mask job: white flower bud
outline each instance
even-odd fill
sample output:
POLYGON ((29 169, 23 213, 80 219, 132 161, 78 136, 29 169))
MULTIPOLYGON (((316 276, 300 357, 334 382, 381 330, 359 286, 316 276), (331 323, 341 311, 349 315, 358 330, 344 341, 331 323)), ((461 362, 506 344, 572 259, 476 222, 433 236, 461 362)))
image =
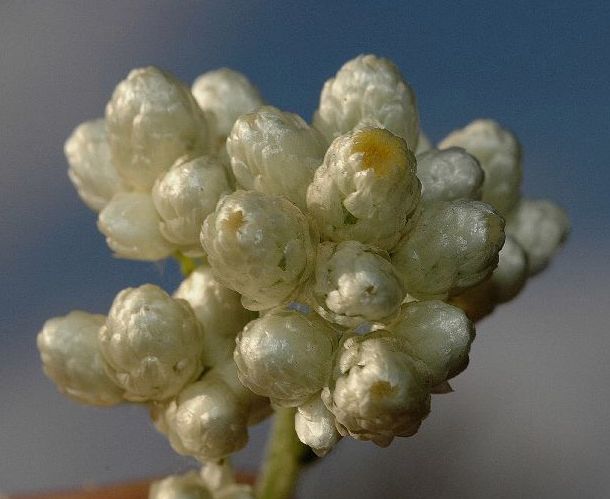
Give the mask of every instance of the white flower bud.
POLYGON ((528 262, 526 253, 515 239, 507 234, 504 245, 499 254, 499 262, 496 268, 488 279, 458 295, 451 298, 450 303, 463 309, 471 320, 476 321, 491 313, 497 304, 507 302, 516 297, 525 284, 528 276, 528 262))
POLYGON ((417 146, 415 150, 415 155, 419 155, 431 149, 432 149, 432 145, 430 141, 426 135, 420 129, 418 137, 417 146))
POLYGON ((194 270, 180 285, 173 296, 188 301, 204 330, 204 349, 207 357, 213 360, 212 365, 231 358, 235 347, 235 338, 248 322, 258 317, 257 313, 245 309, 241 303, 241 295, 219 283, 214 275, 211 267, 204 265, 194 270))
POLYGON ((111 160, 109 148, 106 137, 105 119, 99 119, 83 123, 76 128, 67 140, 64 147, 65 155, 69 164, 68 175, 83 202, 94 211, 100 211, 116 193, 128 190, 128 188, 118 174, 111 160))
POLYGON ((182 475, 172 475, 151 484, 149 491, 148 499, 215 499, 199 474, 195 470, 182 475))
POLYGON ((301 442, 311 447, 315 454, 321 457, 325 455, 334 447, 341 437, 336 428, 334 415, 326 408, 319 394, 316 394, 305 403, 299 406, 295 416, 295 430, 298 437, 301 442))
POLYGON ((255 191, 237 191, 222 198, 213 214, 206 217, 201 234, 201 241, 210 263, 220 281, 225 285, 243 295, 242 302, 249 310, 260 310, 270 308, 288 299, 309 276, 313 268, 317 238, 302 212, 285 198, 265 195, 255 191))
POLYGON ((409 218, 413 213, 420 198, 420 184, 415 173, 416 165, 415 158, 403 140, 386 130, 378 128, 363 128, 339 137, 331 145, 327 152, 322 165, 317 170, 307 193, 307 207, 315 219, 323 236, 333 241, 354 240, 388 249, 394 246, 405 232, 409 218))
POLYGON ((197 378, 203 368, 203 332, 192 310, 186 301, 172 298, 159 287, 149 284, 136 288, 127 288, 117 295, 110 309, 106 323, 99 331, 99 343, 102 354, 107 364, 108 373, 118 385, 126 390, 125 398, 132 401, 163 400, 175 395, 187 383, 197 378))
POLYGON ((152 190, 152 195, 155 207, 161 217, 160 230, 165 239, 175 244, 185 248, 187 252, 197 255, 202 253, 199 237, 203 222, 207 216, 214 211, 218 201, 222 196, 232 192, 225 169, 218 159, 208 156, 201 156, 194 159, 187 157, 178 159, 171 169, 157 179, 152 190))
POLYGON ((528 275, 533 275, 541 271, 545 268, 560 245, 565 241, 570 229, 570 223, 563 209, 550 201, 544 200, 522 200, 508 216, 506 232, 517 240, 526 252, 528 259, 528 275))
POLYGON ((451 202, 437 202, 426 207, 414 228, 396 247, 392 256, 392 262, 402 277, 408 293, 419 299, 445 298, 477 284, 489 276, 497 264, 499 252, 504 242, 504 220, 490 206, 482 202, 467 200, 460 200, 451 202))
POLYGON ((431 149, 417 156, 417 175, 422 185, 422 202, 427 203, 438 201, 451 201, 461 199, 470 199, 477 200, 481 198, 481 189, 484 179, 484 174, 477 160, 463 149, 455 147, 442 150, 431 149))
POLYGON ((206 463, 201 472, 202 479, 206 485, 213 493, 213 499, 254 499, 254 492, 252 486, 245 484, 236 483, 234 473, 227 459, 221 462, 210 461, 206 463))
POLYGON ((388 446, 395 436, 410 436, 417 432, 422 420, 429 413, 430 397, 428 389, 419 379, 413 359, 395 347, 392 341, 376 333, 370 336, 352 337, 344 343, 337 359, 339 374, 332 389, 324 389, 323 400, 331 412, 335 415, 339 432, 360 440, 371 440, 381 446, 388 446))
POLYGON ((461 309, 440 301, 431 301, 413 302, 403 306, 398 319, 388 327, 392 334, 406 340, 404 351, 413 358, 423 362, 424 366, 416 363, 417 371, 429 387, 437 386, 463 371, 468 365, 470 346, 475 336, 474 326, 461 309))
POLYGON ((106 237, 106 241, 117 257, 136 260, 144 260, 153 261, 163 259, 171 255, 175 250, 175 246, 163 238, 159 228, 161 220, 155 208, 152 197, 149 193, 137 192, 117 193, 99 214, 97 224, 98 228, 106 237))
POLYGON ((192 85, 192 92, 194 97, 202 110, 206 111, 206 117, 210 126, 210 133, 216 149, 222 147, 235 122, 240 115, 250 112, 263 105, 263 100, 259 92, 243 74, 227 68, 222 68, 204 73, 199 76, 192 85))
POLYGON ((358 127, 361 120, 374 119, 387 129, 407 142, 411 150, 415 150, 418 138, 419 119, 414 93, 397 68, 391 61, 371 55, 361 55, 345 63, 335 77, 330 79, 325 83, 321 94, 319 107, 314 116, 313 125, 323 133, 329 142, 335 138, 358 127))
POLYGON ((333 355, 338 341, 337 333, 326 323, 314 313, 306 315, 292 309, 275 309, 262 317, 250 322, 238 336, 234 356, 240 381, 251 390, 259 395, 269 397, 273 403, 282 406, 298 406, 323 387, 330 373, 333 355))
POLYGON ((68 315, 47 320, 37 337, 37 344, 43 365, 44 372, 57 386, 59 391, 81 403, 96 405, 112 405, 121 402, 123 392, 108 376, 105 372, 97 341, 98 331, 105 321, 105 316, 91 314, 81 311, 72 311, 68 315))
POLYGON ((338 244, 326 242, 318 246, 315 279, 311 285, 308 293, 318 313, 328 320, 349 327, 355 327, 366 321, 383 321, 397 312, 405 296, 405 292, 400 278, 390 262, 386 253, 373 247, 364 245, 356 241, 346 241, 338 244))
POLYGON ((123 179, 136 188, 142 190, 149 190, 160 173, 167 170, 180 157, 186 154, 196 155, 205 151, 208 142, 207 125, 204 114, 193 97, 188 87, 168 73, 153 67, 131 70, 126 80, 118 84, 106 109, 106 124, 113 163, 123 179))
POLYGON ((304 211, 306 204, 306 191, 313 178, 314 172, 322 162, 327 145, 318 131, 312 128, 298 115, 281 111, 273 106, 265 106, 254 112, 241 116, 236 122, 227 141, 227 151, 231 159, 232 170, 239 185, 248 190, 254 190, 273 195, 283 195, 304 211))
POLYGON ((481 200, 490 204, 499 211, 502 215, 506 215, 519 199, 522 175, 521 164, 521 149, 516 137, 493 120, 481 119, 474 121, 463 129, 455 130, 439 143, 438 148, 443 149, 455 146, 463 148, 477 159, 485 174, 481 200))
POLYGON ((190 455, 201 461, 215 460, 223 458, 245 446, 248 439, 248 423, 253 394, 248 395, 246 389, 240 386, 233 366, 233 373, 224 365, 208 372, 198 381, 189 385, 173 400, 168 403, 164 409, 158 409, 152 413, 157 429, 167 435, 174 450, 181 455, 190 455), (234 388, 238 389, 239 393, 234 392, 234 388))

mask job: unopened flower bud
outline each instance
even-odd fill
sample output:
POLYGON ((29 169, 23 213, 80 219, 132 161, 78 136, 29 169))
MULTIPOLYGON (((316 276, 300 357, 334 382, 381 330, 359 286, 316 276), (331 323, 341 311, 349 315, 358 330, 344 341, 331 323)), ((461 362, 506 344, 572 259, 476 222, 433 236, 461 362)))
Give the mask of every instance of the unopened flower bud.
POLYGON ((437 202, 426 207, 412 230, 393 251, 392 262, 402 277, 408 293, 416 298, 423 299, 445 298, 477 284, 489 276, 497 264, 499 252, 504 242, 504 221, 492 207, 482 202, 467 200, 460 200, 451 202, 437 202))
POLYGON ((243 114, 250 112, 263 105, 263 100, 259 92, 243 74, 227 68, 221 68, 201 74, 194 82, 192 86, 192 93, 201 109, 205 111, 210 130, 211 138, 215 148, 224 147, 224 143, 238 117, 243 114))
POLYGON ((256 190, 267 194, 284 196, 304 211, 306 207, 306 191, 313 178, 314 172, 322 162, 327 145, 318 131, 312 128, 298 115, 281 111, 273 106, 265 106, 251 113, 243 115, 237 120, 227 140, 227 151, 231 159, 232 170, 239 185, 248 190, 256 190))
POLYGON ((309 211, 316 221, 323 236, 333 241, 355 240, 385 249, 391 249, 406 231, 408 221, 420 200, 420 184, 417 178, 415 157, 402 139, 383 129, 377 128, 363 128, 337 138, 328 149, 322 165, 317 170, 307 193, 307 204, 309 211))
POLYGON ((148 499, 215 499, 199 474, 195 470, 182 475, 172 475, 151 484, 149 491, 148 499))
POLYGON ((206 359, 212 359, 212 366, 226 359, 231 359, 235 345, 235 337, 248 322, 258 317, 258 314, 244 308, 241 303, 241 295, 219 283, 215 276, 211 267, 204 265, 195 269, 180 285, 173 296, 188 301, 204 330, 204 349, 206 353, 206 359))
POLYGON ((463 148, 469 153, 476 157, 485 173, 481 200, 490 204, 499 211, 502 215, 506 215, 517 202, 520 196, 520 186, 522 178, 521 163, 521 149, 516 137, 493 120, 485 119, 477 119, 462 129, 455 130, 439 143, 438 148, 443 149, 455 146, 463 148))
POLYGON ((329 142, 335 138, 358 127, 360 121, 366 119, 374 119, 382 126, 405 140, 414 151, 418 140, 419 119, 414 92, 393 63, 389 60, 371 55, 361 55, 345 63, 335 77, 330 79, 325 83, 321 94, 319 107, 314 116, 314 126, 322 132, 329 142))
POLYGON ((463 149, 456 147, 452 147, 444 150, 431 149, 417 156, 417 175, 422 185, 422 202, 427 203, 438 201, 452 201, 460 199, 469 199, 478 200, 481 196, 481 188, 484 178, 484 174, 477 160, 463 149))
POLYGON ((91 209, 98 212, 105 206, 116 193, 128 190, 128 187, 119 176, 112 162, 106 135, 106 127, 104 118, 83 123, 75 129, 65 143, 64 151, 69 164, 68 175, 83 202, 91 209))
POLYGON ((221 283, 244 295, 242 299, 244 306, 252 311, 270 308, 288 299, 309 276, 313 269, 317 239, 302 212, 285 198, 267 195, 254 191, 237 191, 222 198, 214 212, 205 219, 201 234, 201 241, 209 261, 221 283))
POLYGON ((547 200, 522 200, 507 218, 506 232, 517 240, 526 252, 528 260, 528 275, 534 275, 545 268, 556 251, 565 240, 570 229, 570 223, 563 209, 552 202, 547 200))
POLYGON ((155 207, 161 218, 160 230, 165 239, 184 248, 184 251, 197 255, 202 253, 199 237, 203 222, 208 215, 214 211, 218 201, 223 195, 228 194, 231 190, 225 169, 218 159, 208 156, 201 156, 194 159, 187 157, 180 158, 167 172, 158 178, 153 187, 152 194, 155 207))
POLYGON ((312 448, 316 455, 321 457, 327 454, 336 444, 340 440, 341 436, 336 428, 334 415, 327 409, 319 394, 316 394, 306 402, 298 407, 295 417, 295 430, 300 441, 312 448))
POLYGON ((100 348, 107 365, 107 372, 117 384, 126 390, 125 398, 132 401, 163 400, 173 396, 180 391, 185 384, 197 378, 203 368, 203 332, 192 310, 186 301, 172 298, 157 286, 148 284, 137 288, 127 288, 119 293, 112 304, 106 323, 100 330, 99 335, 100 348))
POLYGON ((283 406, 298 406, 323 387, 330 373, 333 355, 338 341, 337 333, 326 323, 314 313, 304 314, 292 309, 275 309, 262 317, 250 322, 238 336, 234 356, 238 371, 240 381, 252 391, 262 396, 269 397, 273 403, 283 406))
POLYGON ((196 155, 205 151, 208 140, 207 125, 204 114, 193 97, 188 87, 168 73, 153 67, 132 70, 129 74, 116 88, 111 99, 106 108, 106 119, 108 138, 114 165, 124 180, 137 189, 144 190, 150 189, 158 175, 169 169, 176 159, 186 154, 196 155))
POLYGON ((475 336, 474 326, 461 309, 443 302, 435 301, 412 302, 403 306, 397 320, 388 327, 392 334, 397 336, 406 341, 404 350, 413 358, 423 362, 424 366, 416 365, 418 371, 429 387, 437 386, 460 373, 467 367, 468 363, 470 346, 475 336))
POLYGON ((318 247, 314 280, 308 293, 316 307, 317 312, 328 320, 349 327, 355 327, 364 322, 381 321, 390 317, 397 312, 405 296, 405 292, 400 278, 390 262, 388 256, 382 251, 355 241, 346 241, 338 244, 327 242, 318 247))
POLYGON ((161 220, 155 208, 151 195, 143 192, 117 193, 99 214, 97 224, 99 229, 106 237, 106 242, 118 257, 127 259, 152 261, 164 259, 171 255, 175 250, 175 246, 165 239, 162 235, 159 227, 161 220))
POLYGON ((337 360, 339 374, 334 383, 334 387, 323 390, 323 401, 336 418, 339 431, 360 440, 371 440, 381 446, 388 446, 395 436, 410 436, 417 432, 423 418, 428 414, 430 405, 430 394, 427 386, 420 381, 414 359, 398 349, 394 343, 378 334, 374 333, 370 338, 368 335, 351 338, 344 343, 337 360))
POLYGON ((72 311, 67 316, 53 318, 46 321, 37 338, 37 344, 41 357, 45 374, 54 381, 60 391, 70 397, 82 403, 96 405, 112 405, 121 402, 123 392, 110 378, 106 373, 97 342, 98 332, 105 322, 105 316, 78 311, 72 311))

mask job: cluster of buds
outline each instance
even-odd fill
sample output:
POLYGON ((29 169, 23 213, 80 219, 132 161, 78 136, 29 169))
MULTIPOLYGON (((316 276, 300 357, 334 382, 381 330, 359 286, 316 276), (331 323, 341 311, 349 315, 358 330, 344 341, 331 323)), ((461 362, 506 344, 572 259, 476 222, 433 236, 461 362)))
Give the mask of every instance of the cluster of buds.
MULTIPOLYGON (((70 177, 84 203, 99 213, 98 226, 117 257, 155 261, 175 254, 200 263, 171 296, 152 284, 120 291, 106 317, 78 311, 47 321, 37 339, 45 371, 64 393, 86 404, 108 405, 129 401, 148 404, 155 424, 178 453, 217 463, 247 444, 248 428, 271 414, 273 407, 295 407, 295 430, 301 441, 323 456, 345 435, 386 446, 396 437, 414 435, 430 410, 431 395, 452 391, 448 381, 467 367, 475 321, 518 294, 528 277, 542 270, 566 236, 569 223, 563 211, 551 202, 521 199, 521 149, 514 135, 494 121, 481 119, 453 132, 433 148, 421 131, 414 92, 393 63, 370 54, 349 61, 324 86, 312 123, 268 105, 244 75, 225 69, 205 73, 189 88, 164 71, 152 68, 134 70, 117 86, 102 119, 81 124, 65 143, 70 177)), ((250 492, 227 485, 226 472, 209 472, 224 477, 213 487, 200 475, 173 477, 155 486, 153 498, 175 497, 166 490, 201 489, 201 497, 247 497, 250 492)))

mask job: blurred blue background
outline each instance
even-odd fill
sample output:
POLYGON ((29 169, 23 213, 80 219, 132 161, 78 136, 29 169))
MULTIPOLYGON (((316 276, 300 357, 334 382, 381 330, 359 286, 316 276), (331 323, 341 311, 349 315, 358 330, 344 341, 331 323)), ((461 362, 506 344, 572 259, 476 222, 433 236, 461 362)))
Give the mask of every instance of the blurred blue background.
MULTIPOLYGON (((177 456, 152 428, 145 410, 132 406, 109 410, 80 407, 61 396, 43 375, 34 342, 44 320, 76 308, 105 314, 117 290, 150 281, 172 290, 180 280, 173 263, 156 265, 113 259, 95 225, 96 216, 80 202, 67 177, 62 148, 67 135, 78 123, 101 115, 115 85, 131 68, 153 64, 169 70, 188 83, 205 70, 226 66, 245 72, 272 104, 311 119, 322 84, 347 60, 361 53, 377 53, 395 61, 417 92, 423 129, 434 140, 478 117, 493 117, 516 132, 525 148, 525 195, 556 199, 568 210, 574 229, 568 244, 545 274, 531 281, 518 300, 503 307, 480 325, 469 369, 454 382, 455 394, 434 398, 432 413, 416 437, 396 442, 388 449, 346 440, 323 462, 304 472, 298 497, 435 497, 610 497, 609 287, 610 215, 610 3, 585 1, 435 2, 164 1, 22 2, 0 2, 0 279, 0 492, 70 487, 166 474, 187 469, 193 462, 177 456)), ((250 448, 236 457, 239 468, 256 469, 266 427, 255 427, 250 448)))

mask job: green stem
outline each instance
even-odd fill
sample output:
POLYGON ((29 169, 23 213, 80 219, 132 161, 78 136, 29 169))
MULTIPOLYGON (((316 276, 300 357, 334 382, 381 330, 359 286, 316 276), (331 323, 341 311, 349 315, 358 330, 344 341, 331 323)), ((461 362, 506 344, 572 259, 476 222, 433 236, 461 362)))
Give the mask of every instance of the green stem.
POLYGON ((179 251, 177 251, 174 256, 178 263, 182 274, 184 277, 188 277, 195 269, 197 265, 196 261, 188 257, 179 251))
POLYGON ((299 441, 294 429, 294 422, 295 408, 277 408, 267 445, 265 458, 261 472, 257 481, 256 494, 257 499, 290 499, 293 495, 302 459, 309 449, 299 441))

